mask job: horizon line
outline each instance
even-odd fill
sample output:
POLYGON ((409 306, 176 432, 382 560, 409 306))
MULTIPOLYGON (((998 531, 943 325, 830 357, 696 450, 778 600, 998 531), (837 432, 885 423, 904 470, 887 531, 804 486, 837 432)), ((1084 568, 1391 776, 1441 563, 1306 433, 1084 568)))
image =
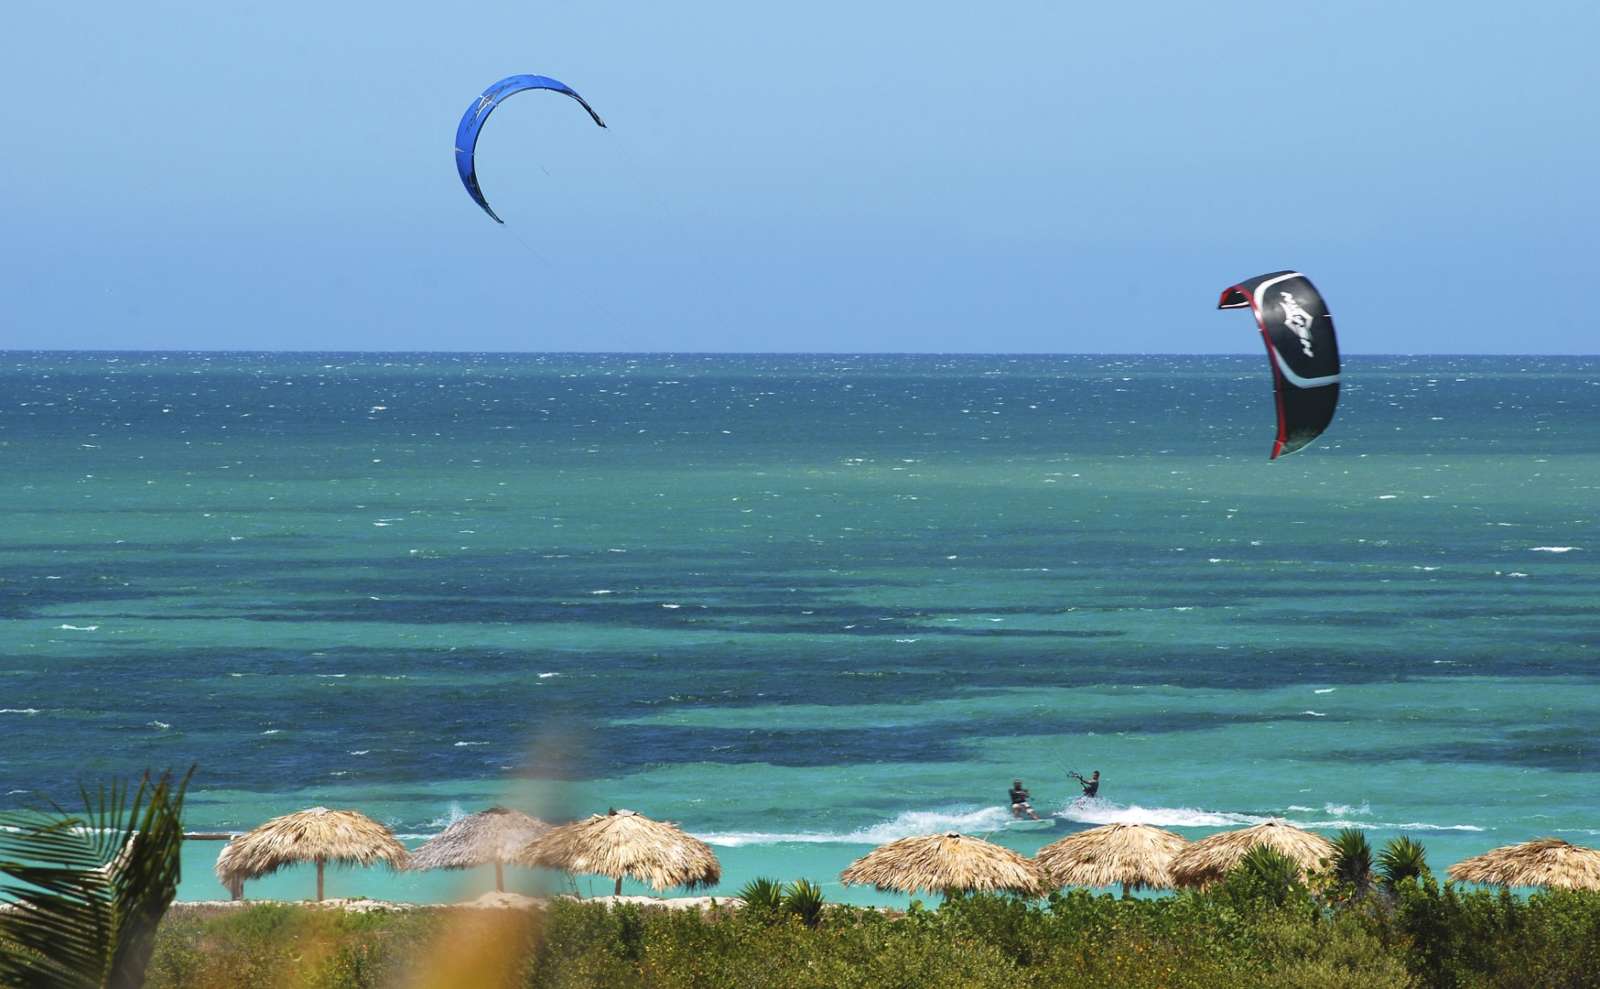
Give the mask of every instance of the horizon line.
MULTIPOLYGON (((1110 358, 1195 357, 1260 357, 1261 350, 1229 352, 1181 351, 1138 352, 1093 351, 869 351, 821 350, 816 351, 626 350, 492 350, 458 349, 424 350, 398 349, 338 349, 316 350, 225 348, 205 349, 171 348, 127 349, 84 348, 0 348, 0 355, 306 355, 527 356, 712 357, 1085 357, 1110 358)), ((1488 352, 1346 352, 1342 358, 1420 358, 1506 357, 1527 358, 1600 358, 1600 353, 1488 352)))

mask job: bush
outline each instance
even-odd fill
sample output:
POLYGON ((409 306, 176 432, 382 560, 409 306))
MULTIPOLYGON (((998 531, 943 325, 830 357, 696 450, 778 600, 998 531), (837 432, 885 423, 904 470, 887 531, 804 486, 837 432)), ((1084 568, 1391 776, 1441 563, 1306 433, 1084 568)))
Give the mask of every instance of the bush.
POLYGON ((902 914, 835 905, 815 927, 758 910, 675 911, 561 900, 531 914, 452 911, 357 915, 295 907, 256 906, 239 911, 182 912, 163 922, 151 970, 151 989, 231 987, 350 989, 408 984, 626 989, 881 989, 887 987, 986 989, 1120 989, 1124 987, 1322 989, 1413 987, 1424 989, 1600 988, 1600 894, 1542 893, 1526 898, 1438 886, 1430 877, 1401 884, 1395 897, 1371 897, 1358 903, 1318 898, 1265 856, 1208 891, 1187 891, 1163 898, 1127 899, 1075 891, 1032 902, 1000 895, 947 899, 936 912, 916 907, 902 914), (438 959, 464 958, 453 968, 438 959))

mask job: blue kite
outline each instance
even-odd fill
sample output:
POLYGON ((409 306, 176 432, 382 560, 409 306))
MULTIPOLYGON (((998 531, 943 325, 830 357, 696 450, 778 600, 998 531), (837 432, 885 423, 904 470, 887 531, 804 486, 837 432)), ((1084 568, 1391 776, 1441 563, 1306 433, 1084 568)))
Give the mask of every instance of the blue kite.
POLYGON ((493 109, 509 96, 530 89, 545 89, 569 96, 582 106, 598 126, 605 128, 605 123, 592 107, 574 90, 554 78, 536 75, 514 75, 494 83, 469 105, 460 122, 455 141, 455 159, 462 182, 472 199, 497 223, 504 223, 489 206, 480 188, 475 171, 475 148, 481 129, 493 109))

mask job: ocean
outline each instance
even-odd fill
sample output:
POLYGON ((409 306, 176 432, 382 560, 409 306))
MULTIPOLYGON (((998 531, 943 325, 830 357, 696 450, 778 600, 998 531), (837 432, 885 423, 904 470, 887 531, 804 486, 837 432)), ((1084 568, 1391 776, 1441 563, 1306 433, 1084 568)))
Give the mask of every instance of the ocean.
MULTIPOLYGON (((1350 357, 1339 415, 1319 444, 1269 463, 1274 417, 1265 357, 0 353, 0 808, 77 804, 77 787, 198 764, 186 809, 190 829, 235 831, 313 804, 365 810, 415 846, 459 816, 501 802, 558 820, 623 806, 675 822, 712 843, 724 865, 724 896, 757 875, 818 880, 834 901, 905 902, 838 883, 838 871, 879 841, 952 829, 987 836, 1026 853, 1092 823, 1143 820, 1193 837, 1275 816, 1324 831, 1361 826, 1377 844, 1403 832, 1423 841, 1436 868, 1494 846, 1551 834, 1590 844, 1600 833, 1600 649, 1600 358, 1350 357), (1051 820, 1044 828, 1010 827, 1004 793, 1020 776, 1051 820), (1099 799, 1079 801, 1068 771, 1103 773, 1099 799)), ((330 871, 328 894, 440 901, 492 886, 482 875, 330 871)), ((210 871, 219 843, 189 842, 180 899, 225 897, 210 871)), ((249 896, 309 896, 310 869, 294 869, 248 885, 249 896)), ((609 881, 577 879, 580 892, 609 892, 609 881)))

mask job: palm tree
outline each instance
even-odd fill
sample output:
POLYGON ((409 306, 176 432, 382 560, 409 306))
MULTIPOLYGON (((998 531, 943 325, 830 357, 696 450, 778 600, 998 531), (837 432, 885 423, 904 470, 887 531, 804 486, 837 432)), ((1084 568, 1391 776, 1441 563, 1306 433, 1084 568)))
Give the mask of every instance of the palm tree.
POLYGON ((1379 869, 1386 887, 1392 890, 1402 883, 1411 880, 1431 878, 1431 871, 1426 861, 1425 848, 1418 842, 1404 835, 1389 840, 1379 856, 1379 869))
POLYGON ((169 772, 153 782, 147 774, 130 800, 127 786, 114 784, 95 795, 83 790, 84 814, 21 812, 0 817, 0 896, 19 908, 0 913, 0 984, 28 989, 136 989, 143 983, 157 927, 177 890, 182 839, 181 810, 187 786, 194 768, 176 783, 169 772))
POLYGON ((1230 875, 1237 878, 1254 887, 1256 892, 1262 894, 1275 905, 1283 905, 1297 887, 1303 884, 1301 869, 1294 860, 1277 849, 1265 844, 1250 848, 1230 875))
POLYGON ((1333 875, 1336 880, 1351 887, 1358 898, 1365 895, 1371 888, 1374 874, 1372 849, 1364 832, 1358 828, 1349 828, 1340 832, 1333 842, 1335 851, 1332 862, 1333 875))

